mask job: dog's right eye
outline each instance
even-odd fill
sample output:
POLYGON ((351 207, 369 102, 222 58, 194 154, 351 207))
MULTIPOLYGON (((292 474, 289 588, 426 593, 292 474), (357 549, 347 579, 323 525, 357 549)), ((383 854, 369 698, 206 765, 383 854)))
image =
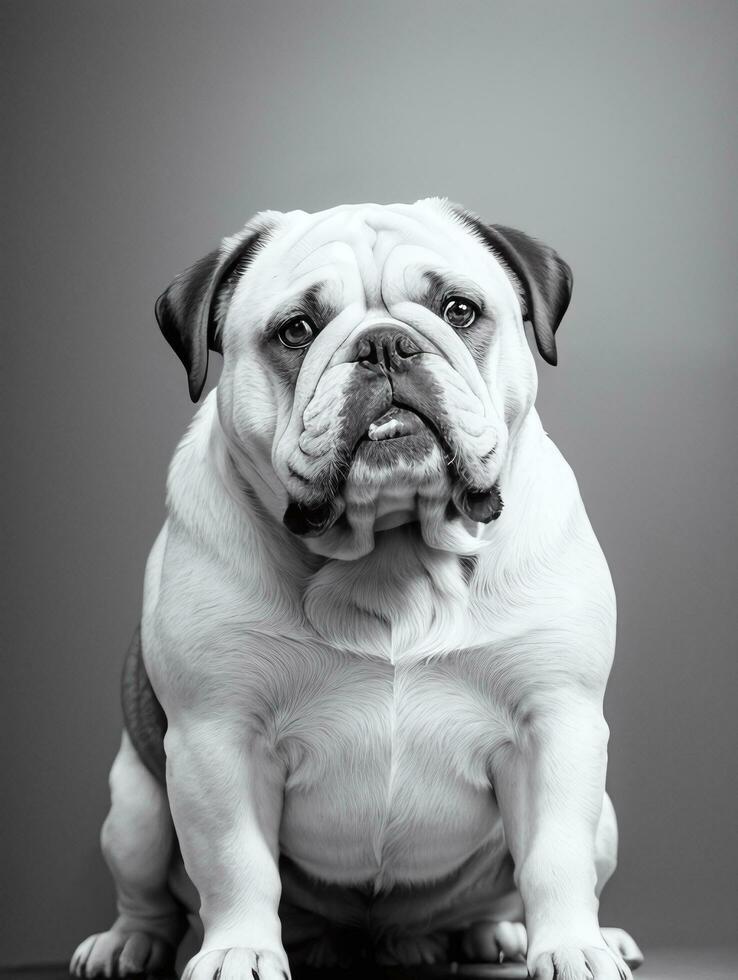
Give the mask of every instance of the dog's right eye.
POLYGON ((448 299, 444 306, 443 316, 447 323, 456 328, 465 328, 471 326, 477 317, 479 311, 476 305, 462 296, 453 296, 448 299))
POLYGON ((281 343, 286 347, 296 349, 305 347, 311 343, 317 332, 313 324, 307 317, 299 316, 288 321, 278 330, 278 336, 281 343))

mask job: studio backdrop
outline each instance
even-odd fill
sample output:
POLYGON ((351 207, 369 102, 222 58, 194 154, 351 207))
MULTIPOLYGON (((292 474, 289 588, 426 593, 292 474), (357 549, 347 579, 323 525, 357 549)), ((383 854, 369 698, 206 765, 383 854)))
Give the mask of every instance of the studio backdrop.
POLYGON ((5 129, 10 175, 4 221, 8 266, 3 338, 5 598, 3 661, 0 962, 64 960, 82 937, 112 921, 112 888, 100 854, 97 835, 108 805, 106 777, 120 737, 119 671, 139 614, 144 560, 163 519, 166 464, 192 413, 184 372, 155 327, 153 301, 174 276, 262 208, 319 210, 343 202, 396 202, 441 194, 490 220, 521 228, 556 248, 574 269, 573 303, 559 331, 559 367, 538 362, 542 421, 575 470, 588 513, 610 563, 619 601, 618 650, 605 704, 611 735, 608 787, 621 821, 620 867, 604 894, 602 922, 628 928, 643 945, 725 943, 735 936, 736 831, 736 390, 735 314, 738 6, 733 2, 508 3, 504 2, 195 2, 191 0, 4 0, 1 13, 11 82, 5 129))

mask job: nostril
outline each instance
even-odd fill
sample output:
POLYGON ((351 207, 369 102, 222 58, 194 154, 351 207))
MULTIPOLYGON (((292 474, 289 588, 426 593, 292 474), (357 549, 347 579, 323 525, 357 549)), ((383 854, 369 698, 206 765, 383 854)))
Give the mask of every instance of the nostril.
POLYGON ((386 336, 382 338, 381 343, 383 355, 383 363, 389 372, 392 368, 392 360, 394 345, 393 338, 390 336, 386 336))
POLYGON ((402 335, 397 339, 396 346, 396 350, 399 355, 403 357, 409 357, 416 353, 420 352, 419 348, 409 336, 402 335))
POLYGON ((367 338, 362 338, 359 345, 357 353, 359 360, 369 360, 372 362, 376 362, 376 350, 373 341, 367 338))
POLYGON ((379 364, 381 356, 377 349, 377 345, 373 337, 363 337, 359 345, 357 361, 367 361, 371 364, 379 364))
POLYGON ((356 348, 356 360, 369 364, 373 364, 381 367, 388 371, 399 368, 399 358, 406 359, 415 354, 420 353, 420 349, 413 339, 402 333, 386 332, 377 332, 361 338, 356 348))

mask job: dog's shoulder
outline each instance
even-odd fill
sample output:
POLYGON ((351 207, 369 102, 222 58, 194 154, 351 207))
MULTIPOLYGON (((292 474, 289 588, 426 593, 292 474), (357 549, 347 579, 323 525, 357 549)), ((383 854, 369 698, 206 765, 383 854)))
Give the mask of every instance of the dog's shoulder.
POLYGON ((499 668, 545 687, 561 680, 604 689, 615 649, 616 599, 609 567, 590 522, 571 466, 537 421, 537 431, 531 432, 521 451, 513 482, 508 485, 505 511, 488 548, 481 553, 471 584, 469 609, 475 635, 495 659, 499 668))
POLYGON ((247 530, 243 508, 238 506, 233 496, 233 488, 228 486, 228 468, 226 464, 226 448, 218 421, 217 396, 215 388, 206 398, 177 445, 168 469, 166 489, 166 502, 169 521, 202 546, 220 553, 227 553, 233 541, 233 534, 247 530))
MULTIPOLYGON (((300 584, 305 575, 298 558, 286 543, 287 533, 269 517, 232 465, 218 417, 215 390, 205 400, 176 449, 169 468, 167 482, 167 519, 149 555, 145 574, 142 631, 146 667, 157 692, 177 681, 189 690, 216 677, 235 659, 240 673, 247 673, 250 665, 262 670, 270 649, 279 638, 299 644, 304 634, 300 584)), ((307 560, 315 564, 315 556, 307 555, 307 560)))

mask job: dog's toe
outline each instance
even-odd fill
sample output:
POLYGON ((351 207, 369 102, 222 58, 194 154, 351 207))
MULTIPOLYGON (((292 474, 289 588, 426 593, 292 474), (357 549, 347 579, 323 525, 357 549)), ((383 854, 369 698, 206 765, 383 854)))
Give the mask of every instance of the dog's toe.
POLYGON ((236 946, 202 951, 189 961, 182 975, 182 980, 289 980, 289 971, 285 955, 268 950, 236 946))
POLYGON ((632 969, 638 967, 643 963, 644 957, 642 952, 633 938, 624 929, 609 927, 604 927, 601 929, 602 935, 609 947, 619 954, 628 964, 632 969))
POLYGON ((462 939, 462 949, 465 957, 472 961, 485 962, 497 962, 501 959, 523 961, 527 950, 527 934, 523 923, 510 921, 494 922, 481 921, 474 924, 467 930, 462 939))
POLYGON ((93 934, 85 939, 76 949, 71 959, 69 969, 71 975, 82 978, 86 976, 86 966, 89 955, 98 937, 98 934, 93 934))
POLYGON ((530 968, 531 976, 536 980, 632 980, 632 974, 620 956, 609 948, 589 946, 584 947, 572 946, 563 946, 538 956, 530 968))
POLYGON ((102 976, 110 978, 118 976, 118 960, 127 937, 111 930, 93 936, 82 944, 81 954, 76 953, 72 960, 75 965, 74 974, 80 977, 92 978, 102 976))
POLYGON ((173 968, 174 950, 170 945, 160 938, 141 931, 124 931, 113 929, 90 936, 77 948, 70 963, 70 973, 74 976, 90 980, 95 977, 120 978, 145 973, 157 974, 170 972, 173 968))

